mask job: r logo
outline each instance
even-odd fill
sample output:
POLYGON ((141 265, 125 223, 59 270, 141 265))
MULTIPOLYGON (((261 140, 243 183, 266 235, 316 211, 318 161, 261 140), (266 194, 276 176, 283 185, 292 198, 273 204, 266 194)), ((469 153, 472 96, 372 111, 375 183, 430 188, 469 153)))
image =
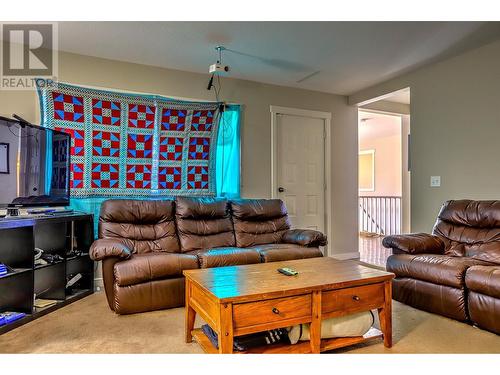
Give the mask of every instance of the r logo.
POLYGON ((2 67, 1 71, 2 79, 2 88, 27 88, 29 86, 29 80, 36 77, 43 78, 52 78, 56 75, 57 63, 57 52, 55 34, 56 24, 46 23, 2 23, 2 67))
POLYGON ((12 75, 37 75, 52 76, 52 25, 48 24, 18 24, 3 24, 3 37, 6 42, 3 45, 3 76, 12 75))

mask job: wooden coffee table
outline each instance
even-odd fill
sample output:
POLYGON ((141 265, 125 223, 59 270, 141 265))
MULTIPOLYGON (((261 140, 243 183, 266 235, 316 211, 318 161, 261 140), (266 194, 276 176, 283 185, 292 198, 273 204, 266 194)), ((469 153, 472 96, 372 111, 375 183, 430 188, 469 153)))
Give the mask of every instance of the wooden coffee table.
POLYGON ((388 348, 392 346, 391 283, 394 274, 366 267, 352 261, 339 261, 328 257, 299 260, 183 271, 186 278, 186 342, 191 342, 193 337, 207 353, 233 353, 233 337, 267 330, 286 327, 304 323, 310 323, 310 341, 300 342, 294 345, 276 344, 250 350, 251 353, 317 353, 347 346, 383 337, 384 345, 388 348), (345 338, 321 339, 321 320, 373 309, 378 309, 381 331, 373 328, 363 336, 345 338), (200 315, 218 335, 218 351, 200 329, 193 330, 196 314, 200 315), (300 273, 296 276, 284 276, 276 270, 281 267, 291 267, 300 273))

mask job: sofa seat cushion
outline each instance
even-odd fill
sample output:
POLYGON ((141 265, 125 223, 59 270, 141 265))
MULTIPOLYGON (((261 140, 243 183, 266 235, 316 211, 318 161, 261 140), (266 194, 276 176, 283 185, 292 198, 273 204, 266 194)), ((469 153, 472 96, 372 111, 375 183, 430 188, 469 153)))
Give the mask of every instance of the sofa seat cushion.
POLYGON ((182 277, 182 271, 186 269, 194 269, 198 268, 198 261, 196 255, 178 254, 154 252, 140 254, 134 254, 129 260, 118 262, 114 265, 114 274, 117 285, 122 286, 134 285, 143 282, 161 279, 178 277, 182 277))
POLYGON ((299 245, 289 244, 266 244, 253 247, 252 249, 256 249, 260 254, 262 262, 268 262, 283 261, 301 259, 311 258, 316 257, 322 257, 323 255, 319 248, 313 247, 304 247, 299 245))
POLYGON ((216 248, 205 250, 199 250, 188 253, 197 255, 200 268, 207 268, 242 265, 259 263, 261 262, 260 253, 254 249, 230 247, 223 248, 216 248))
POLYGON ((465 284, 465 274, 468 268, 475 265, 484 265, 487 263, 469 258, 430 254, 413 255, 407 254, 397 254, 389 257, 387 261, 387 271, 395 273, 397 277, 405 277, 417 279, 433 283, 439 285, 445 285, 457 288, 463 288, 465 284))
POLYGON ((465 279, 467 288, 472 291, 500 299, 500 266, 475 266, 468 269, 466 275, 465 279))

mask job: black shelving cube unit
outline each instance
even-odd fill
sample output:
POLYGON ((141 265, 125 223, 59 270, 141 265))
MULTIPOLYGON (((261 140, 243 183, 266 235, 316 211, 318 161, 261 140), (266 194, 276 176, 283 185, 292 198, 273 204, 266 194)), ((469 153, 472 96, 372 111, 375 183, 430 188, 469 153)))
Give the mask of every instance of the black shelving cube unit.
POLYGON ((12 272, 0 277, 0 312, 11 311, 22 312, 27 315, 19 320, 0 327, 0 335, 30 321, 93 293, 94 287, 94 264, 89 257, 88 253, 93 240, 93 215, 73 213, 32 217, 0 219, 0 262, 9 266, 12 272), (41 249, 45 254, 59 255, 61 260, 52 264, 40 265, 35 265, 34 257, 36 248, 41 249), (35 298, 57 300, 57 304, 44 308, 35 308, 34 303, 35 298), (76 274, 81 274, 81 278, 73 288, 66 288, 67 281, 76 274))

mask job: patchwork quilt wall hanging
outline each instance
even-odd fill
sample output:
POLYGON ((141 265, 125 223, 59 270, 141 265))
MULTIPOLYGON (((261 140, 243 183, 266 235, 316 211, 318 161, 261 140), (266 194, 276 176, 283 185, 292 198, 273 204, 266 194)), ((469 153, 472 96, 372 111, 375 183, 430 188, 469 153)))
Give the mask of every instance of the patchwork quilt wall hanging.
POLYGON ((37 84, 41 108, 42 126, 63 131, 71 135, 71 177, 70 181, 71 195, 75 197, 110 196, 172 196, 176 195, 209 196, 215 195, 215 161, 220 103, 179 101, 159 96, 123 93, 82 87, 59 83, 53 86, 47 86, 40 79, 37 84))

